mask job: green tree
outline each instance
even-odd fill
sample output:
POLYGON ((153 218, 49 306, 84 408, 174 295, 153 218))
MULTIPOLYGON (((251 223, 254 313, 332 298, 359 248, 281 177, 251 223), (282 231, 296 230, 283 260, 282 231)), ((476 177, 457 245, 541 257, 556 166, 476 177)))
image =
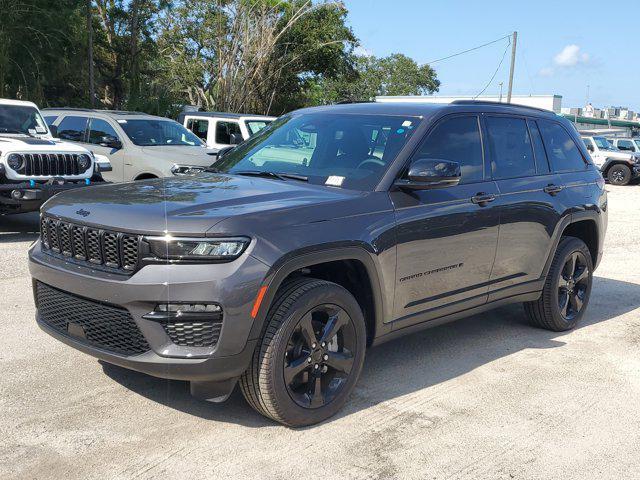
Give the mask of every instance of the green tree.
POLYGON ((421 95, 430 94, 438 91, 440 84, 435 71, 428 65, 419 65, 413 60, 405 55, 396 53, 387 57, 379 58, 372 56, 357 56, 354 61, 356 74, 351 76, 343 76, 331 78, 324 78, 312 87, 310 93, 313 103, 318 104, 333 103, 341 101, 358 101, 369 100, 381 95, 421 95))

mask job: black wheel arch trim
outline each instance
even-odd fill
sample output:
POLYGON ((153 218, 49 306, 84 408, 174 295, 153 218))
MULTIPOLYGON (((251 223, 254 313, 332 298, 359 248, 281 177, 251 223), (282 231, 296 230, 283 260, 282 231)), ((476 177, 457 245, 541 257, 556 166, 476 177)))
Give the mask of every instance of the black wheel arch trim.
POLYGON ((373 338, 384 334, 391 330, 391 325, 384 325, 385 310, 386 306, 377 266, 373 258, 374 253, 364 246, 347 246, 343 247, 327 246, 321 246, 290 253, 278 260, 269 270, 261 284, 267 288, 252 326, 249 339, 260 338, 264 330, 266 317, 278 290, 286 278, 291 274, 306 267, 322 263, 344 260, 354 260, 359 261, 363 264, 370 279, 374 306, 374 327, 373 338))

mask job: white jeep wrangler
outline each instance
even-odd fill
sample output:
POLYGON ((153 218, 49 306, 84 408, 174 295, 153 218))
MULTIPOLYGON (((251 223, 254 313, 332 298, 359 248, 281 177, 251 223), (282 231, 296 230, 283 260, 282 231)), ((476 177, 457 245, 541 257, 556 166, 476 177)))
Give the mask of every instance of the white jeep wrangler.
POLYGON ((99 173, 100 169, 92 153, 83 147, 53 139, 51 134, 38 108, 34 103, 23 101, 0 99, 0 214, 19 213, 38 210, 41 204, 53 195, 61 191, 88 185, 97 181, 103 181, 99 173))

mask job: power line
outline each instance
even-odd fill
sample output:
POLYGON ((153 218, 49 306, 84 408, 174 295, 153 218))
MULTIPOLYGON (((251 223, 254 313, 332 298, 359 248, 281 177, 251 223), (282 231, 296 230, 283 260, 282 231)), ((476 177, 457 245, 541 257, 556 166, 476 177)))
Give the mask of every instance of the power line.
POLYGON ((499 42, 507 38, 511 39, 511 34, 509 34, 492 41, 486 43, 466 50, 434 60, 426 63, 430 65, 442 61, 477 50, 482 48, 499 42))
POLYGON ((495 78, 505 58, 507 50, 511 44, 511 40, 509 38, 509 42, 506 46, 501 59, 496 69, 488 83, 485 86, 474 98, 474 100, 484 93, 491 84, 495 78))

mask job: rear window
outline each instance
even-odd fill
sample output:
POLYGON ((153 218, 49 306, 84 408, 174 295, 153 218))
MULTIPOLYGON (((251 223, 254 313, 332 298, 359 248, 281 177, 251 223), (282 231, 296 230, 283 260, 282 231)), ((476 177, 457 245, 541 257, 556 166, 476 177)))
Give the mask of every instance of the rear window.
POLYGON ((563 127, 557 123, 544 120, 538 122, 545 146, 546 152, 550 160, 552 168, 556 172, 567 172, 581 170, 585 170, 586 164, 582 155, 575 142, 563 127))
POLYGON ((58 136, 60 139, 80 142, 85 142, 85 134, 89 117, 77 116, 65 116, 58 126, 58 136))
POLYGON ((44 117, 43 117, 46 123, 49 127, 57 120, 58 116, 45 115, 44 117))
POLYGON ((494 179, 501 179, 535 175, 536 171, 535 160, 527 125, 525 119, 505 117, 487 117, 486 122, 488 134, 488 141, 490 146, 492 175, 494 179))

